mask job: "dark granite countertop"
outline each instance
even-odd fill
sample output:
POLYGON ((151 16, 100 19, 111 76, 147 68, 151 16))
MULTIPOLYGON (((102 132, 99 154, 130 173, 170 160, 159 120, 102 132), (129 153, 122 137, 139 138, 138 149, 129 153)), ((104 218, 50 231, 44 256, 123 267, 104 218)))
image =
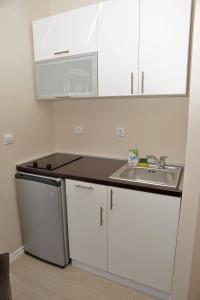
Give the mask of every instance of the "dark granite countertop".
POLYGON ((65 178, 82 181, 105 185, 142 191, 179 197, 181 197, 182 193, 181 189, 170 188, 168 187, 155 186, 143 184, 128 182, 112 179, 108 178, 110 176, 125 164, 127 163, 127 161, 114 159, 99 158, 84 156, 73 162, 58 168, 55 170, 47 170, 37 169, 32 167, 28 167, 27 164, 17 165, 17 171, 20 171, 45 176, 65 178))

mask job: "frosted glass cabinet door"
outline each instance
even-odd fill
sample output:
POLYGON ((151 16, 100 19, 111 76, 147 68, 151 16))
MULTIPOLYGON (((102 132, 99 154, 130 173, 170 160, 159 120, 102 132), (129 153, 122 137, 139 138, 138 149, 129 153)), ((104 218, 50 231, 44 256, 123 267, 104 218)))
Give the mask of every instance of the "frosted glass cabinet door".
POLYGON ((151 95, 184 94, 186 93, 187 71, 189 38, 191 7, 191 0, 140 0, 140 51, 139 90, 140 94, 151 95))
POLYGON ((67 60, 57 60, 38 63, 36 65, 36 78, 37 98, 40 99, 49 99, 59 97, 68 96, 68 83, 67 64, 67 60))
POLYGON ((139 0, 108 0, 108 1, 99 1, 98 36, 98 67, 99 89, 99 96, 112 96, 131 95, 138 94, 138 57, 139 35, 139 0))
POLYGON ((36 64, 36 75, 37 95, 38 99, 51 99, 69 97, 93 97, 97 96, 97 53, 90 54, 81 56, 74 56, 70 58, 64 58, 57 60, 42 62, 36 64))
POLYGON ((67 94, 71 97, 93 97, 97 96, 97 53, 90 55, 86 55, 77 58, 75 57, 68 59, 67 67, 68 77, 68 90, 69 94, 67 94))

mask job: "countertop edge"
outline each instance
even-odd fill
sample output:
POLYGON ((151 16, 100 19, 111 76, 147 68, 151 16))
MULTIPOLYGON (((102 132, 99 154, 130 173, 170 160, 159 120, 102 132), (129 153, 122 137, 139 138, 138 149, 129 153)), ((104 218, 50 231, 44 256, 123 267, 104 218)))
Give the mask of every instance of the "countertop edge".
POLYGON ((128 184, 128 183, 115 180, 111 180, 108 178, 103 179, 97 178, 90 178, 82 176, 58 173, 44 170, 40 170, 18 165, 17 164, 16 169, 16 170, 21 172, 30 173, 37 175, 45 176, 50 177, 66 179, 81 181, 85 182, 89 182, 102 185, 111 186, 119 188, 123 188, 133 190, 137 190, 139 191, 165 195, 177 197, 182 197, 182 190, 178 189, 177 190, 169 189, 165 189, 158 187, 153 187, 149 185, 139 185, 135 183, 128 184))

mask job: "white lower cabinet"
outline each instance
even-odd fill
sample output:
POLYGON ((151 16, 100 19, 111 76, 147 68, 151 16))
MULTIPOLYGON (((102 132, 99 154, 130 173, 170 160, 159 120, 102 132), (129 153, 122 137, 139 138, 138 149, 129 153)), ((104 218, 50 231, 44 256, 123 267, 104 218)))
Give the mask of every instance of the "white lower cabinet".
POLYGON ((66 180, 67 205, 68 215, 69 244, 70 252, 70 257, 73 259, 91 266, 107 271, 107 187, 100 185, 70 180, 66 180))
POLYGON ((105 271, 110 273, 133 281, 140 284, 169 294, 171 291, 179 217, 181 199, 176 197, 124 189, 70 180, 66 180, 67 205, 68 209, 69 239, 70 257, 74 260, 105 271))
POLYGON ((108 190, 110 201, 108 216, 108 271, 121 276, 145 285, 165 292, 170 293, 171 289, 175 255, 176 243, 180 206, 180 198, 131 190, 116 188, 109 188, 108 190))

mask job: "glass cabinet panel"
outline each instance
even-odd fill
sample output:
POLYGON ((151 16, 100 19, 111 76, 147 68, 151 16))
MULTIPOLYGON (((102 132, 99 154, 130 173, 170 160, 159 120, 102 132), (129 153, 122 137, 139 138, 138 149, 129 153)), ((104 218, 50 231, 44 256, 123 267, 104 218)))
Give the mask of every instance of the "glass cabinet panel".
POLYGON ((97 96, 97 56, 96 52, 91 54, 81 55, 51 61, 41 62, 36 64, 36 75, 37 95, 38 99, 51 99, 69 97, 93 97, 97 96))
POLYGON ((69 96, 76 97, 97 96, 97 55, 92 54, 94 55, 85 55, 79 58, 80 59, 75 58, 75 57, 68 60, 67 70, 68 76, 68 85, 67 87, 69 92, 69 96))

